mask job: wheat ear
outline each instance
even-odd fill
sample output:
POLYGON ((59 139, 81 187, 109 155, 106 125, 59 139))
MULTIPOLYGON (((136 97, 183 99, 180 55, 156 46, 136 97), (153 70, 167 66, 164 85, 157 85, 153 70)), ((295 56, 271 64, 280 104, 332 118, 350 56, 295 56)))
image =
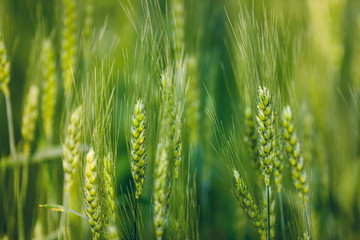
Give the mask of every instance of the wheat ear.
POLYGON ((135 196, 137 200, 141 194, 143 190, 143 186, 145 177, 145 173, 147 164, 147 156, 145 142, 146 137, 145 133, 146 129, 146 121, 145 108, 143 103, 140 98, 136 103, 134 107, 131 124, 131 135, 130 139, 131 159, 131 171, 133 179, 135 183, 136 189, 135 196))
POLYGON ((38 116, 38 108, 39 90, 37 86, 31 86, 27 99, 27 101, 24 110, 22 121, 22 126, 21 131, 24 142, 24 153, 26 157, 30 157, 31 147, 35 137, 36 123, 38 116))
POLYGON ((99 182, 97 170, 97 160, 94 150, 90 149, 86 156, 85 167, 85 181, 84 185, 85 197, 85 206, 86 214, 89 219, 89 222, 93 236, 93 239, 100 239, 101 233, 102 228, 100 199, 99 188, 98 182, 99 182))
POLYGON ((82 108, 78 107, 71 116, 70 124, 68 130, 64 145, 63 146, 63 166, 65 174, 65 192, 68 192, 73 182, 73 180, 78 164, 80 157, 80 142, 82 122, 82 108))
POLYGON ((42 114, 43 124, 45 135, 49 142, 51 142, 53 137, 53 126, 55 110, 56 98, 56 68, 54 52, 52 44, 49 38, 44 41, 41 57, 42 65, 42 72, 44 79, 43 87, 42 108, 42 114))

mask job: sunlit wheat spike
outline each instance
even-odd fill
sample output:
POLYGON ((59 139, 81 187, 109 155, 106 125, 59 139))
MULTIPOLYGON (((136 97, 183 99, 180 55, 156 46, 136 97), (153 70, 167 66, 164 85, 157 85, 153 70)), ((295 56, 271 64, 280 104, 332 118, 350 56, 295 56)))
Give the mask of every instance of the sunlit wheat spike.
POLYGON ((62 23, 63 23, 62 28, 61 50, 62 72, 62 77, 64 82, 64 86, 65 94, 68 95, 72 94, 73 81, 72 81, 76 63, 77 45, 77 23, 76 4, 76 0, 62 0, 63 4, 62 23))
POLYGON ((272 99, 270 93, 268 89, 264 87, 259 87, 257 95, 258 96, 257 105, 257 114, 256 118, 258 126, 257 125, 258 135, 258 145, 261 165, 263 174, 265 178, 265 182, 268 187, 270 183, 270 175, 272 171, 274 158, 275 156, 275 151, 273 146, 274 136, 273 116, 272 105, 272 99))
POLYGON ((82 116, 82 108, 78 107, 71 116, 70 123, 67 133, 64 146, 63 144, 63 166, 65 174, 65 191, 68 192, 73 182, 74 175, 76 171, 80 157, 80 144, 81 138, 82 116))
POLYGON ((42 117, 44 130, 46 137, 48 141, 52 141, 53 135, 53 126, 56 103, 56 66, 54 52, 52 44, 49 38, 44 41, 41 57, 42 72, 44 79, 43 85, 42 108, 42 117))
POLYGON ((295 132, 292 112, 291 108, 288 106, 283 109, 282 120, 283 136, 285 143, 285 149, 287 153, 288 157, 289 164, 291 171, 291 175, 293 182, 300 197, 305 206, 308 200, 307 194, 308 192, 308 185, 307 181, 306 172, 304 168, 304 163, 300 148, 300 144, 295 132))
POLYGON ((8 60, 6 48, 4 42, 4 40, 1 33, 1 28, 0 31, 0 88, 2 92, 3 92, 6 97, 10 96, 10 92, 8 86, 8 85, 10 81, 10 63, 8 60))
POLYGON ((99 177, 97 172, 97 168, 98 164, 96 155, 92 148, 90 149, 86 156, 85 166, 84 183, 85 202, 85 206, 86 214, 89 219, 89 223, 92 231, 93 239, 100 239, 102 228, 102 224, 101 218, 102 218, 100 198, 99 189, 99 177))
POLYGON ((21 131, 24 142, 24 153, 26 157, 29 157, 31 152, 31 146, 35 138, 36 124, 38 117, 39 110, 38 108, 39 90, 37 86, 31 86, 27 99, 23 114, 21 131))
POLYGON ((133 179, 135 183, 136 189, 135 197, 138 199, 142 192, 144 182, 147 163, 147 158, 146 147, 145 143, 146 137, 145 133, 146 129, 146 121, 145 108, 143 103, 140 98, 135 104, 131 122, 130 151, 131 149, 131 171, 133 179))

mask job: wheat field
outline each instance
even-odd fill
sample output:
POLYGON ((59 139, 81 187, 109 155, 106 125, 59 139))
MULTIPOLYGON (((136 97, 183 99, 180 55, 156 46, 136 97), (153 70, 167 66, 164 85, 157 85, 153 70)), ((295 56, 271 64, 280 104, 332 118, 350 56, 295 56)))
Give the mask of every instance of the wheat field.
POLYGON ((305 239, 360 239, 360 0, 276 0, 272 1, 232 0, 0 0, 0 138, 0 240, 24 239, 180 239, 305 239))

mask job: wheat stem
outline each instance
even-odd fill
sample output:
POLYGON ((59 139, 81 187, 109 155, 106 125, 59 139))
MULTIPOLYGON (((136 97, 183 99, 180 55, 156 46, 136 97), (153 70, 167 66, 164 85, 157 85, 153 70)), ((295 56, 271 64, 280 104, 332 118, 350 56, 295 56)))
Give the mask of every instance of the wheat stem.
POLYGON ((269 191, 270 187, 269 185, 266 185, 266 191, 267 207, 267 240, 270 240, 270 203, 269 199, 270 199, 269 195, 269 191))
POLYGON ((5 96, 6 106, 7 110, 7 114, 9 133, 9 137, 10 149, 11 157, 14 159, 16 159, 15 139, 14 134, 13 122, 12 115, 12 110, 11 105, 10 96, 5 96))
POLYGON ((285 224, 284 219, 283 204, 281 192, 278 192, 280 209, 281 226, 282 235, 282 239, 284 240, 286 239, 285 234, 285 224))
POLYGON ((134 240, 138 239, 137 238, 137 214, 138 200, 139 199, 135 198, 135 205, 134 214, 135 218, 134 225, 134 240))

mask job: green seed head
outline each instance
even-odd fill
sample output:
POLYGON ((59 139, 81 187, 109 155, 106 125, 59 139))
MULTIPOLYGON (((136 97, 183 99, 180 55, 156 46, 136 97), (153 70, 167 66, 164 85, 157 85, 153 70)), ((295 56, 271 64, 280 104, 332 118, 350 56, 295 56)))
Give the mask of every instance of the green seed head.
POLYGON ((48 39, 44 41, 43 48, 41 56, 42 68, 42 74, 44 79, 43 84, 42 110, 42 116, 45 134, 48 140, 51 141, 53 136, 53 124, 55 111, 56 97, 56 69, 54 51, 50 40, 48 39))
POLYGON ((247 214, 252 224, 258 228, 259 228, 261 224, 260 223, 260 214, 259 209, 254 200, 238 171, 234 169, 233 172, 233 181, 235 189, 234 193, 239 202, 241 206, 247 214))
POLYGON ((146 155, 145 136, 146 123, 145 110, 144 104, 140 98, 136 103, 134 107, 133 116, 132 114, 131 137, 130 145, 131 153, 131 170, 133 179, 135 183, 136 189, 135 197, 138 199, 142 192, 147 163, 146 155))
POLYGON ((4 95, 8 97, 10 96, 10 91, 9 93, 8 85, 10 81, 10 64, 7 57, 7 54, 5 46, 1 33, 0 34, 0 88, 2 92, 3 90, 4 95))
POLYGON ((32 143, 33 143, 35 136, 36 124, 38 116, 38 105, 39 91, 38 87, 34 86, 31 86, 27 99, 26 105, 25 106, 23 115, 21 132, 24 140, 24 153, 26 157, 29 157, 32 143))
POLYGON ((283 135, 285 142, 286 150, 288 157, 293 183, 301 199, 305 205, 307 203, 308 199, 307 195, 308 189, 306 177, 306 173, 304 167, 303 158, 301 154, 300 144, 294 130, 293 115, 290 107, 288 106, 284 108, 282 116, 283 135))
POLYGON ((274 134, 273 117, 271 101, 271 96, 268 89, 259 87, 258 93, 257 110, 257 115, 256 119, 258 124, 258 136, 259 140, 258 144, 260 159, 262 170, 265 180, 266 185, 270 185, 270 175, 272 171, 273 167, 273 163, 275 156, 274 142, 274 134))
POLYGON ((63 0, 63 13, 62 20, 63 24, 62 29, 62 37, 61 44, 62 48, 61 52, 62 70, 62 76, 64 83, 65 94, 68 95, 72 94, 73 78, 73 73, 75 68, 76 62, 77 44, 76 40, 77 32, 77 22, 76 7, 75 0, 63 0))
POLYGON ((95 153, 91 147, 86 156, 85 167, 84 189, 85 197, 85 206, 86 214, 89 219, 89 223, 93 234, 93 239, 99 239, 101 234, 102 226, 102 217, 100 199, 99 187, 98 183, 97 164, 97 159, 95 153))
POLYGON ((82 108, 78 107, 71 116, 70 124, 68 130, 64 145, 63 146, 63 166, 65 174, 65 191, 68 192, 70 187, 71 187, 80 157, 80 149, 81 131, 82 121, 81 116, 82 112, 82 108))

